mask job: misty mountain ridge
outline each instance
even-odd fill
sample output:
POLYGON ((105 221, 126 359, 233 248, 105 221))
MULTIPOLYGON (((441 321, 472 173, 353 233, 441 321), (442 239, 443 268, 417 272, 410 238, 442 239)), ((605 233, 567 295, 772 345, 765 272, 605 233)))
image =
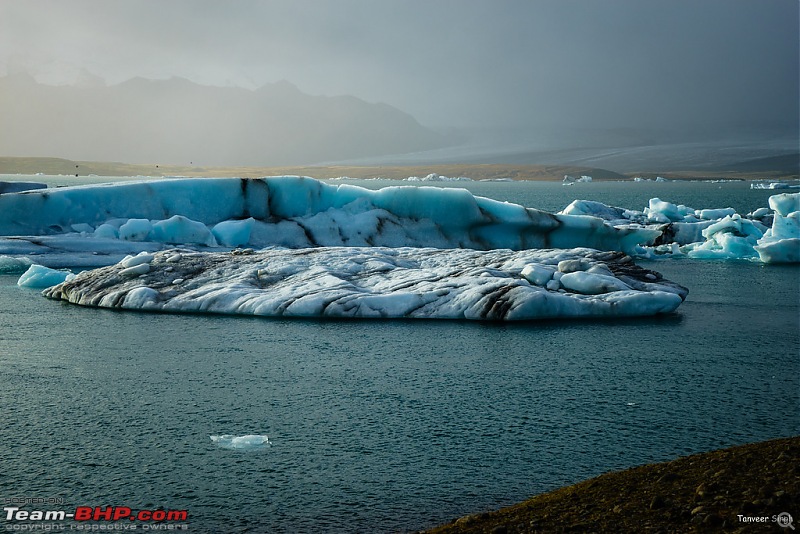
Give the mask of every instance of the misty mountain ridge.
POLYGON ((14 73, 0 79, 0 151, 7 155, 52 156, 83 160, 120 161, 135 163, 192 163, 204 165, 275 165, 310 164, 322 161, 398 154, 436 149, 449 144, 446 137, 420 125, 413 117, 387 104, 366 102, 353 96, 310 96, 285 80, 254 89, 204 86, 182 78, 159 80, 135 78, 108 87, 98 78, 86 78, 72 86, 53 86, 40 84, 27 73, 14 73))

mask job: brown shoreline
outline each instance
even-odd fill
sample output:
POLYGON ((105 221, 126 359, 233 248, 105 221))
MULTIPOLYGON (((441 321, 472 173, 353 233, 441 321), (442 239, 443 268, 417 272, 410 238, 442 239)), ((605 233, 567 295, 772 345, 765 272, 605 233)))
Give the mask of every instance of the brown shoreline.
POLYGON ((652 172, 620 173, 598 168, 575 166, 551 165, 473 164, 451 164, 404 166, 291 166, 269 167, 202 167, 198 166, 76 161, 58 158, 22 157, 0 157, 0 173, 34 175, 38 173, 51 175, 146 176, 235 177, 249 178, 267 176, 293 175, 308 176, 320 179, 347 177, 358 179, 380 178, 394 180, 404 179, 411 176, 424 177, 432 173, 450 177, 464 176, 476 180, 490 180, 507 179, 519 181, 562 181, 565 174, 576 178, 587 174, 597 181, 609 181, 631 180, 638 176, 651 179, 660 176, 672 180, 768 180, 772 181, 798 179, 798 174, 779 170, 759 172, 711 171, 652 172))
POLYGON ((501 510, 465 516, 445 525, 428 530, 428 534, 480 533, 612 532, 617 533, 658 532, 668 533, 697 532, 790 532, 789 527, 781 528, 771 519, 784 511, 791 514, 795 521, 800 521, 800 436, 738 446, 680 458, 669 462, 647 465, 605 474, 598 477, 534 497, 526 501, 501 510), (755 523, 742 518, 767 517, 766 523, 755 523))

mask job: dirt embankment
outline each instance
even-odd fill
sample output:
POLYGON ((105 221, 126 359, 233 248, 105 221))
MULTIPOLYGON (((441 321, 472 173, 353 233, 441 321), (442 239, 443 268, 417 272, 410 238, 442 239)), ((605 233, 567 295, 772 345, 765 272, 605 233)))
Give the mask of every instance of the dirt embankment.
MULTIPOLYGON (((476 533, 519 533, 582 532, 635 533, 644 532, 667 533, 704 532, 794 532, 789 526, 780 527, 777 516, 782 513, 789 513, 796 521, 800 520, 800 436, 735 447, 681 458, 669 462, 648 465, 611 473, 547 493, 502 510, 465 516, 443 526, 429 530, 429 534, 476 533)), ((799 529, 800 523, 793 523, 799 529)))

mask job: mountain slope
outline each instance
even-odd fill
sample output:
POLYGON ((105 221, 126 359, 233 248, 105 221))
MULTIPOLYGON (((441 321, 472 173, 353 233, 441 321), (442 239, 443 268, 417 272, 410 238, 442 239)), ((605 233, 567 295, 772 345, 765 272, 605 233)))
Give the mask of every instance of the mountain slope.
POLYGON ((105 160, 214 165, 273 165, 306 164, 329 160, 411 152, 441 147, 447 142, 442 136, 421 126, 413 117, 385 104, 371 104, 350 96, 326 97, 305 95, 288 82, 279 82, 254 90, 201 86, 184 79, 152 80, 137 78, 109 87, 98 84, 79 86, 44 86, 22 73, 0 79, 0 151, 3 155, 52 156, 81 160, 105 160))

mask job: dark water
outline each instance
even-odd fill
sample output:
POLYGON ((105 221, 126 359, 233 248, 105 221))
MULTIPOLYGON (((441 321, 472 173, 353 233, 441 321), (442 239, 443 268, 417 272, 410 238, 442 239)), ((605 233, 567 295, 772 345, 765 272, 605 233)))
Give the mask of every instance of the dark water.
POLYGON ((0 432, 0 497, 64 497, 66 506, 121 506, 189 510, 189 525, 194 532, 394 532, 424 528, 462 515, 515 502, 534 494, 611 470, 721 447, 800 433, 800 269, 743 262, 667 260, 645 263, 690 288, 689 298, 674 315, 652 319, 512 325, 457 322, 263 320, 249 318, 136 314, 80 308, 50 301, 15 285, 16 276, 0 276, 0 400, 5 411, 0 432), (260 451, 230 451, 214 446, 209 434, 269 434, 272 446, 260 451))

